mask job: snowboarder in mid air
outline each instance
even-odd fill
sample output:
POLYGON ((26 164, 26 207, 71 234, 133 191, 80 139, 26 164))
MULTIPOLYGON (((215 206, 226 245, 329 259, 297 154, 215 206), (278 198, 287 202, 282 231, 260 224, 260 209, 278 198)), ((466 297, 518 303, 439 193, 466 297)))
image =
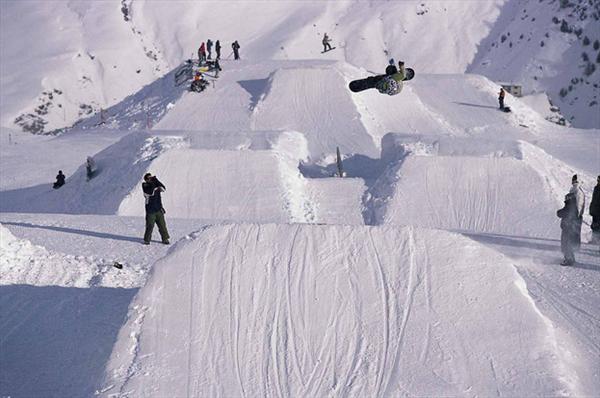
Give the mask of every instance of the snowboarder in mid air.
POLYGON ((322 43, 324 47, 323 53, 333 49, 330 44, 329 44, 331 40, 325 32, 322 41, 322 43))
POLYGON ((65 180, 66 178, 61 169, 60 171, 59 169, 58 174, 56 177, 56 181, 53 185, 53 189, 57 189, 61 187, 65 184, 65 180))
POLYGON ((235 61, 240 59, 239 54, 240 45, 239 44, 237 41, 237 40, 232 43, 232 47, 235 61))
POLYGON ((158 226, 159 232, 161 236, 162 243, 169 244, 170 237, 166 226, 166 222, 164 217, 165 211, 162 205, 161 197, 161 193, 166 190, 165 186, 154 176, 150 173, 146 173, 143 178, 142 188, 145 200, 146 224, 143 244, 149 245, 151 240, 154 224, 158 226))
POLYGON ((376 88, 380 93, 390 95, 390 96, 398 94, 402 89, 403 81, 410 80, 414 77, 414 71, 410 68, 405 68, 403 61, 399 61, 398 66, 391 64, 386 67, 386 75, 381 75, 373 76, 363 79, 352 81, 349 85, 350 90, 354 92, 358 92, 372 88, 376 88))

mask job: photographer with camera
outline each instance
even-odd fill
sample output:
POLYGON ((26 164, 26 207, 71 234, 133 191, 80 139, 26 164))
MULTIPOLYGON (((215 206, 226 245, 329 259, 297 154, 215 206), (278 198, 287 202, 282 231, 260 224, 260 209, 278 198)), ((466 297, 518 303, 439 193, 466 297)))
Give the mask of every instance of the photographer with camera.
POLYGON ((165 186, 154 176, 150 173, 146 173, 143 179, 142 188, 145 200, 146 221, 146 225, 143 243, 147 245, 150 243, 154 226, 155 223, 158 227, 161 238, 163 244, 169 244, 169 234, 167 230, 165 218, 164 217, 165 211, 162 205, 161 197, 161 193, 166 190, 165 186))

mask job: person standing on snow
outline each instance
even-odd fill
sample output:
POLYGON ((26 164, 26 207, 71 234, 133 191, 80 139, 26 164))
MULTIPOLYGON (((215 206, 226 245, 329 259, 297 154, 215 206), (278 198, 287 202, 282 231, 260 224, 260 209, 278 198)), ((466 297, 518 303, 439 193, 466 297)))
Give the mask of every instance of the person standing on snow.
POLYGON ((324 33, 324 35, 322 41, 324 48, 323 53, 332 49, 331 45, 328 43, 332 40, 328 37, 327 33, 324 33))
POLYGON ((239 54, 239 50, 240 46, 237 40, 232 43, 232 47, 234 55, 234 59, 237 60, 239 60, 240 59, 239 54))
POLYGON ((215 44, 216 58, 218 60, 220 59, 221 53, 221 49, 220 40, 217 40, 215 44))
POLYGON ((560 224, 561 230, 561 250, 564 256, 564 260, 560 264, 564 266, 569 266, 574 264, 575 262, 574 252, 579 244, 579 239, 580 227, 575 194, 570 192, 565 196, 564 207, 557 211, 557 216, 562 219, 560 224))
POLYGON ((206 43, 207 49, 208 54, 207 59, 211 60, 211 54, 213 42, 209 39, 208 39, 206 43))
POLYGON ((600 244, 600 174, 597 178, 597 184, 594 188, 590 205, 589 209, 589 213, 592 217, 592 222, 591 226, 592 232, 592 239, 591 243, 600 244))
POLYGON ((170 237, 168 233, 164 216, 165 211, 162 205, 161 197, 161 193, 166 190, 165 186, 154 176, 150 173, 146 173, 143 178, 142 188, 145 200, 146 224, 143 243, 149 245, 151 240, 154 224, 158 226, 159 232, 161 236, 162 243, 169 244, 170 237))
POLYGON ((58 174, 56 177, 56 181, 53 185, 53 189, 57 189, 61 187, 65 184, 65 180, 66 178, 62 171, 63 170, 59 170, 58 174))
POLYGON ((503 110, 504 108, 504 104, 505 92, 503 88, 501 88, 499 94, 498 100, 499 102, 499 109, 503 110))
POLYGON ((572 178, 572 186, 569 192, 574 195, 575 199, 576 206, 578 218, 577 238, 576 249, 577 250, 579 249, 581 240, 581 230, 583 222, 583 215, 585 211, 585 194, 580 185, 578 181, 578 177, 575 173, 572 178))
POLYGON ((206 43, 202 42, 200 47, 198 51, 199 65, 203 62, 206 61, 206 51, 205 44, 206 43))

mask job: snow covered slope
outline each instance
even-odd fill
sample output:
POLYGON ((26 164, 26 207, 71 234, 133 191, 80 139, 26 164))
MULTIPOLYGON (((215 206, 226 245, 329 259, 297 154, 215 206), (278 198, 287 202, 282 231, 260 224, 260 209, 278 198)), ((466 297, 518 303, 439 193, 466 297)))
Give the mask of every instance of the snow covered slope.
POLYGON ((1 96, 3 105, 0 117, 0 126, 19 126, 36 134, 71 125, 76 120, 112 106, 196 54, 201 41, 221 39, 223 60, 231 59, 230 43, 239 39, 243 60, 300 60, 317 58, 342 61, 373 71, 381 70, 390 57, 403 58, 420 73, 462 73, 467 71, 485 74, 493 80, 508 80, 523 84, 526 92, 546 91, 578 127, 600 127, 600 122, 591 110, 598 109, 597 64, 599 34, 594 28, 600 15, 597 5, 587 4, 590 0, 529 2, 500 0, 478 1, 444 1, 364 2, 356 1, 322 2, 287 1, 283 2, 160 2, 144 0, 127 0, 106 2, 35 0, 26 2, 6 1, 1 3, 1 96), (321 55, 321 39, 326 31, 332 38, 336 51, 321 55))
POLYGON ((526 293, 525 283, 507 258, 459 235, 422 229, 285 225, 232 225, 207 227, 193 236, 192 241, 182 241, 171 255, 158 262, 147 285, 141 289, 133 305, 128 324, 120 331, 102 389, 107 397, 113 394, 195 396, 204 394, 226 396, 279 394, 284 395, 394 396, 485 395, 529 396, 536 395, 578 395, 577 377, 557 359, 565 355, 557 345, 555 328, 539 311, 526 293))

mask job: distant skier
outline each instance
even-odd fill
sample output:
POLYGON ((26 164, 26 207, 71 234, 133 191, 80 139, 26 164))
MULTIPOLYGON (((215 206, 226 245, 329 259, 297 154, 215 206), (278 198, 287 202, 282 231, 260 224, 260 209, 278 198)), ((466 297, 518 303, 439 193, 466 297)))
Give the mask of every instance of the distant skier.
POLYGON ((239 52, 240 46, 237 40, 232 43, 232 47, 235 61, 240 59, 239 54, 239 52))
POLYGON ((498 100, 499 102, 499 109, 504 110, 505 106, 504 105, 505 92, 503 88, 500 89, 498 100))
POLYGON ((220 59, 221 55, 221 47, 220 40, 217 40, 215 44, 216 58, 218 60, 220 59))
POLYGON ((165 211, 162 205, 161 197, 161 193, 166 190, 165 186, 156 177, 151 175, 151 173, 146 173, 143 178, 142 188, 145 200, 146 224, 143 244, 149 245, 151 240, 154 224, 158 226, 159 232, 161 236, 162 243, 169 244, 170 237, 166 226, 166 222, 164 217, 165 211))
POLYGON ((88 182, 92 178, 96 169, 96 167, 94 159, 90 156, 88 156, 86 160, 86 174, 88 182))
POLYGON ((215 59, 213 67, 214 71, 215 69, 215 73, 214 77, 217 78, 219 77, 219 72, 223 70, 222 69, 220 65, 220 63, 218 59, 215 59))
POLYGON ((208 52, 207 59, 211 60, 211 53, 213 44, 212 40, 208 39, 206 43, 207 51, 208 52))
POLYGON ((198 51, 199 65, 203 62, 206 61, 206 49, 205 44, 206 43, 202 42, 200 47, 198 51))
POLYGON ((53 185, 53 189, 57 189, 61 187, 65 184, 65 180, 66 178, 61 169, 60 171, 59 169, 58 174, 56 177, 56 181, 53 185))
POLYGON ((324 48, 323 52, 326 52, 333 49, 332 48, 330 44, 329 44, 331 40, 328 36, 327 33, 324 33, 324 35, 322 41, 324 48))
POLYGON ((592 232, 592 239, 591 243, 600 244, 600 174, 597 178, 597 184, 594 188, 590 205, 589 213, 592 217, 592 222, 591 226, 592 232))

